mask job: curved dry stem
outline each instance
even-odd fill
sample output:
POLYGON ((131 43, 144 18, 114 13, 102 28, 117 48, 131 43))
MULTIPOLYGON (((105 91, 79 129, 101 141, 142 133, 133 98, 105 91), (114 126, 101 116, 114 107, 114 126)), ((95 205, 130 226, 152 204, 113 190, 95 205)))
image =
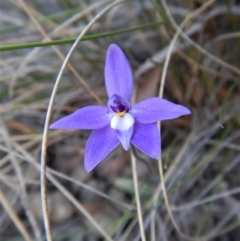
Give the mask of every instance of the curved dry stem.
MULTIPOLYGON (((48 213, 46 189, 46 160, 47 142, 48 132, 51 116, 52 109, 54 104, 55 97, 57 93, 58 87, 60 83, 63 73, 66 67, 71 56, 80 42, 83 37, 97 20, 114 6, 122 2, 123 2, 123 0, 119 0, 111 4, 106 7, 92 19, 78 37, 75 42, 72 46, 65 59, 60 70, 57 78, 50 98, 49 105, 47 111, 45 123, 44 127, 42 144, 41 161, 41 188, 42 206, 44 222, 45 229, 48 241, 52 241, 52 237, 49 218, 48 217, 48 213)), ((103 230, 98 227, 96 227, 102 234, 105 233, 103 230)))
MULTIPOLYGON (((186 16, 186 17, 181 24, 180 27, 177 27, 177 31, 174 36, 169 47, 168 51, 164 65, 161 79, 161 83, 159 93, 159 97, 162 98, 164 89, 167 71, 171 56, 171 54, 173 50, 177 40, 181 33, 182 36, 183 34, 182 29, 187 25, 190 20, 198 15, 208 7, 216 1, 217 0, 210 0, 203 4, 200 8, 186 16)), ((165 0, 162 0, 163 4, 165 3, 165 0)), ((186 34, 187 38, 189 37, 186 34)), ((166 11, 169 9, 165 9, 166 11)), ((226 64, 225 61, 224 64, 226 64)), ((216 58, 215 56, 214 58, 216 58)), ((240 71, 239 72, 240 74, 240 71)))
MULTIPOLYGON (((173 49, 175 44, 177 40, 181 33, 183 36, 182 28, 184 28, 190 20, 198 15, 213 3, 216 0, 210 0, 205 3, 198 9, 192 13, 189 14, 184 20, 180 26, 181 27, 177 27, 177 31, 174 36, 169 47, 168 51, 164 65, 162 74, 161 83, 159 91, 159 97, 162 97, 165 84, 166 76, 168 67, 173 49)), ((159 171, 162 190, 165 202, 168 213, 174 227, 177 231, 179 235, 188 240, 196 240, 195 236, 193 237, 186 235, 181 231, 174 218, 171 210, 168 198, 164 181, 162 162, 161 157, 158 161, 159 171)), ((168 9, 167 9, 165 0, 162 0, 163 4, 166 9, 165 10, 168 14, 169 15, 168 9)), ((206 236, 203 236, 205 237, 197 238, 199 241, 200 240, 205 239, 210 237, 206 236)), ((160 121, 159 123, 159 130, 160 128, 160 121)))

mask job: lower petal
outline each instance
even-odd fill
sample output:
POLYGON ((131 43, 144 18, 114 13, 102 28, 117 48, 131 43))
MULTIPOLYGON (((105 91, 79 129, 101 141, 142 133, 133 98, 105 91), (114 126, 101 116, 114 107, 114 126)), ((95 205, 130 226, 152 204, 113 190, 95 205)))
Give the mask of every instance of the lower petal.
POLYGON ((130 142, 133 132, 133 126, 131 126, 128 130, 122 131, 120 131, 116 129, 115 130, 113 129, 117 137, 121 143, 123 147, 126 151, 128 150, 130 146, 130 142))
POLYGON ((85 156, 84 161, 84 165, 86 172, 89 172, 93 170, 108 154, 118 146, 120 142, 119 141, 114 132, 109 125, 106 127, 100 129, 94 130, 93 130, 86 144, 85 156))
POLYGON ((146 124, 136 123, 135 122, 133 135, 131 141, 133 145, 152 158, 157 159, 160 157, 161 150, 160 137, 160 133, 157 127, 157 123, 146 124))

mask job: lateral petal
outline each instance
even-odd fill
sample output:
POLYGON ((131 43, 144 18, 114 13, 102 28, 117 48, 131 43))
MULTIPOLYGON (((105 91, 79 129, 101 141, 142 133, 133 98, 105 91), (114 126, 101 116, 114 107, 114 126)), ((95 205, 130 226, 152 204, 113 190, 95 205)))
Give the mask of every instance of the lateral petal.
POLYGON ((129 101, 131 99, 133 88, 133 76, 131 68, 127 59, 125 55, 121 49, 115 44, 111 44, 108 49, 106 57, 105 70, 105 82, 106 88, 109 98, 111 98, 113 94, 117 94, 123 97, 127 100, 129 101))
POLYGON ((133 135, 131 141, 131 143, 139 149, 144 153, 152 158, 157 159, 160 157, 161 150, 160 137, 160 133, 157 127, 157 123, 143 124, 139 123, 135 123, 133 135))
POLYGON ((110 124, 110 119, 106 112, 108 111, 107 107, 101 106, 89 106, 80 109, 69 115, 58 120, 52 124, 50 125, 50 129, 97 129, 101 128, 110 124))
POLYGON ((85 155, 84 161, 84 165, 86 172, 89 172, 93 170, 110 152, 116 148, 119 144, 120 143, 113 130, 112 130, 110 126, 106 126, 106 127, 92 131, 86 144, 85 155))
POLYGON ((155 98, 150 98, 140 102, 132 106, 132 112, 136 121, 140 122, 141 123, 151 123, 164 120, 177 118, 183 115, 191 114, 191 111, 185 107, 181 105, 175 104, 162 98, 154 97, 155 98))

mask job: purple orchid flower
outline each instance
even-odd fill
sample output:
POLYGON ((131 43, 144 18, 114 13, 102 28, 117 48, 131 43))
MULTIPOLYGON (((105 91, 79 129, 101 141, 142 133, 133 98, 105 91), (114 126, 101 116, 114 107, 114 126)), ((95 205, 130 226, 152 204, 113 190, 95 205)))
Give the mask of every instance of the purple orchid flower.
POLYGON ((113 150, 121 143, 124 149, 128 150, 131 143, 151 158, 158 159, 161 153, 160 134, 157 125, 157 121, 176 118, 184 115, 191 114, 190 110, 183 106, 172 103, 164 99, 156 97, 144 100, 134 105, 129 104, 133 90, 133 75, 128 60, 120 48, 115 44, 111 44, 108 49, 106 58, 105 71, 105 83, 109 99, 107 106, 90 106, 82 108, 50 125, 50 129, 89 129, 93 130, 86 144, 85 156, 84 163, 85 169, 88 173, 94 168, 113 150))

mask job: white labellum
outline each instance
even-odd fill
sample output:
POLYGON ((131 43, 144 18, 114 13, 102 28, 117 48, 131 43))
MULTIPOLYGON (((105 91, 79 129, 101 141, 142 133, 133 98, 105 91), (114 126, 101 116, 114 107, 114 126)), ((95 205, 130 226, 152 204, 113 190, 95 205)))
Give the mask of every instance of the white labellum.
POLYGON ((125 113, 124 116, 120 117, 116 115, 115 114, 111 120, 111 128, 114 129, 114 130, 124 149, 127 150, 129 149, 131 137, 132 137, 133 129, 133 125, 135 121, 132 115, 128 113, 125 113))

